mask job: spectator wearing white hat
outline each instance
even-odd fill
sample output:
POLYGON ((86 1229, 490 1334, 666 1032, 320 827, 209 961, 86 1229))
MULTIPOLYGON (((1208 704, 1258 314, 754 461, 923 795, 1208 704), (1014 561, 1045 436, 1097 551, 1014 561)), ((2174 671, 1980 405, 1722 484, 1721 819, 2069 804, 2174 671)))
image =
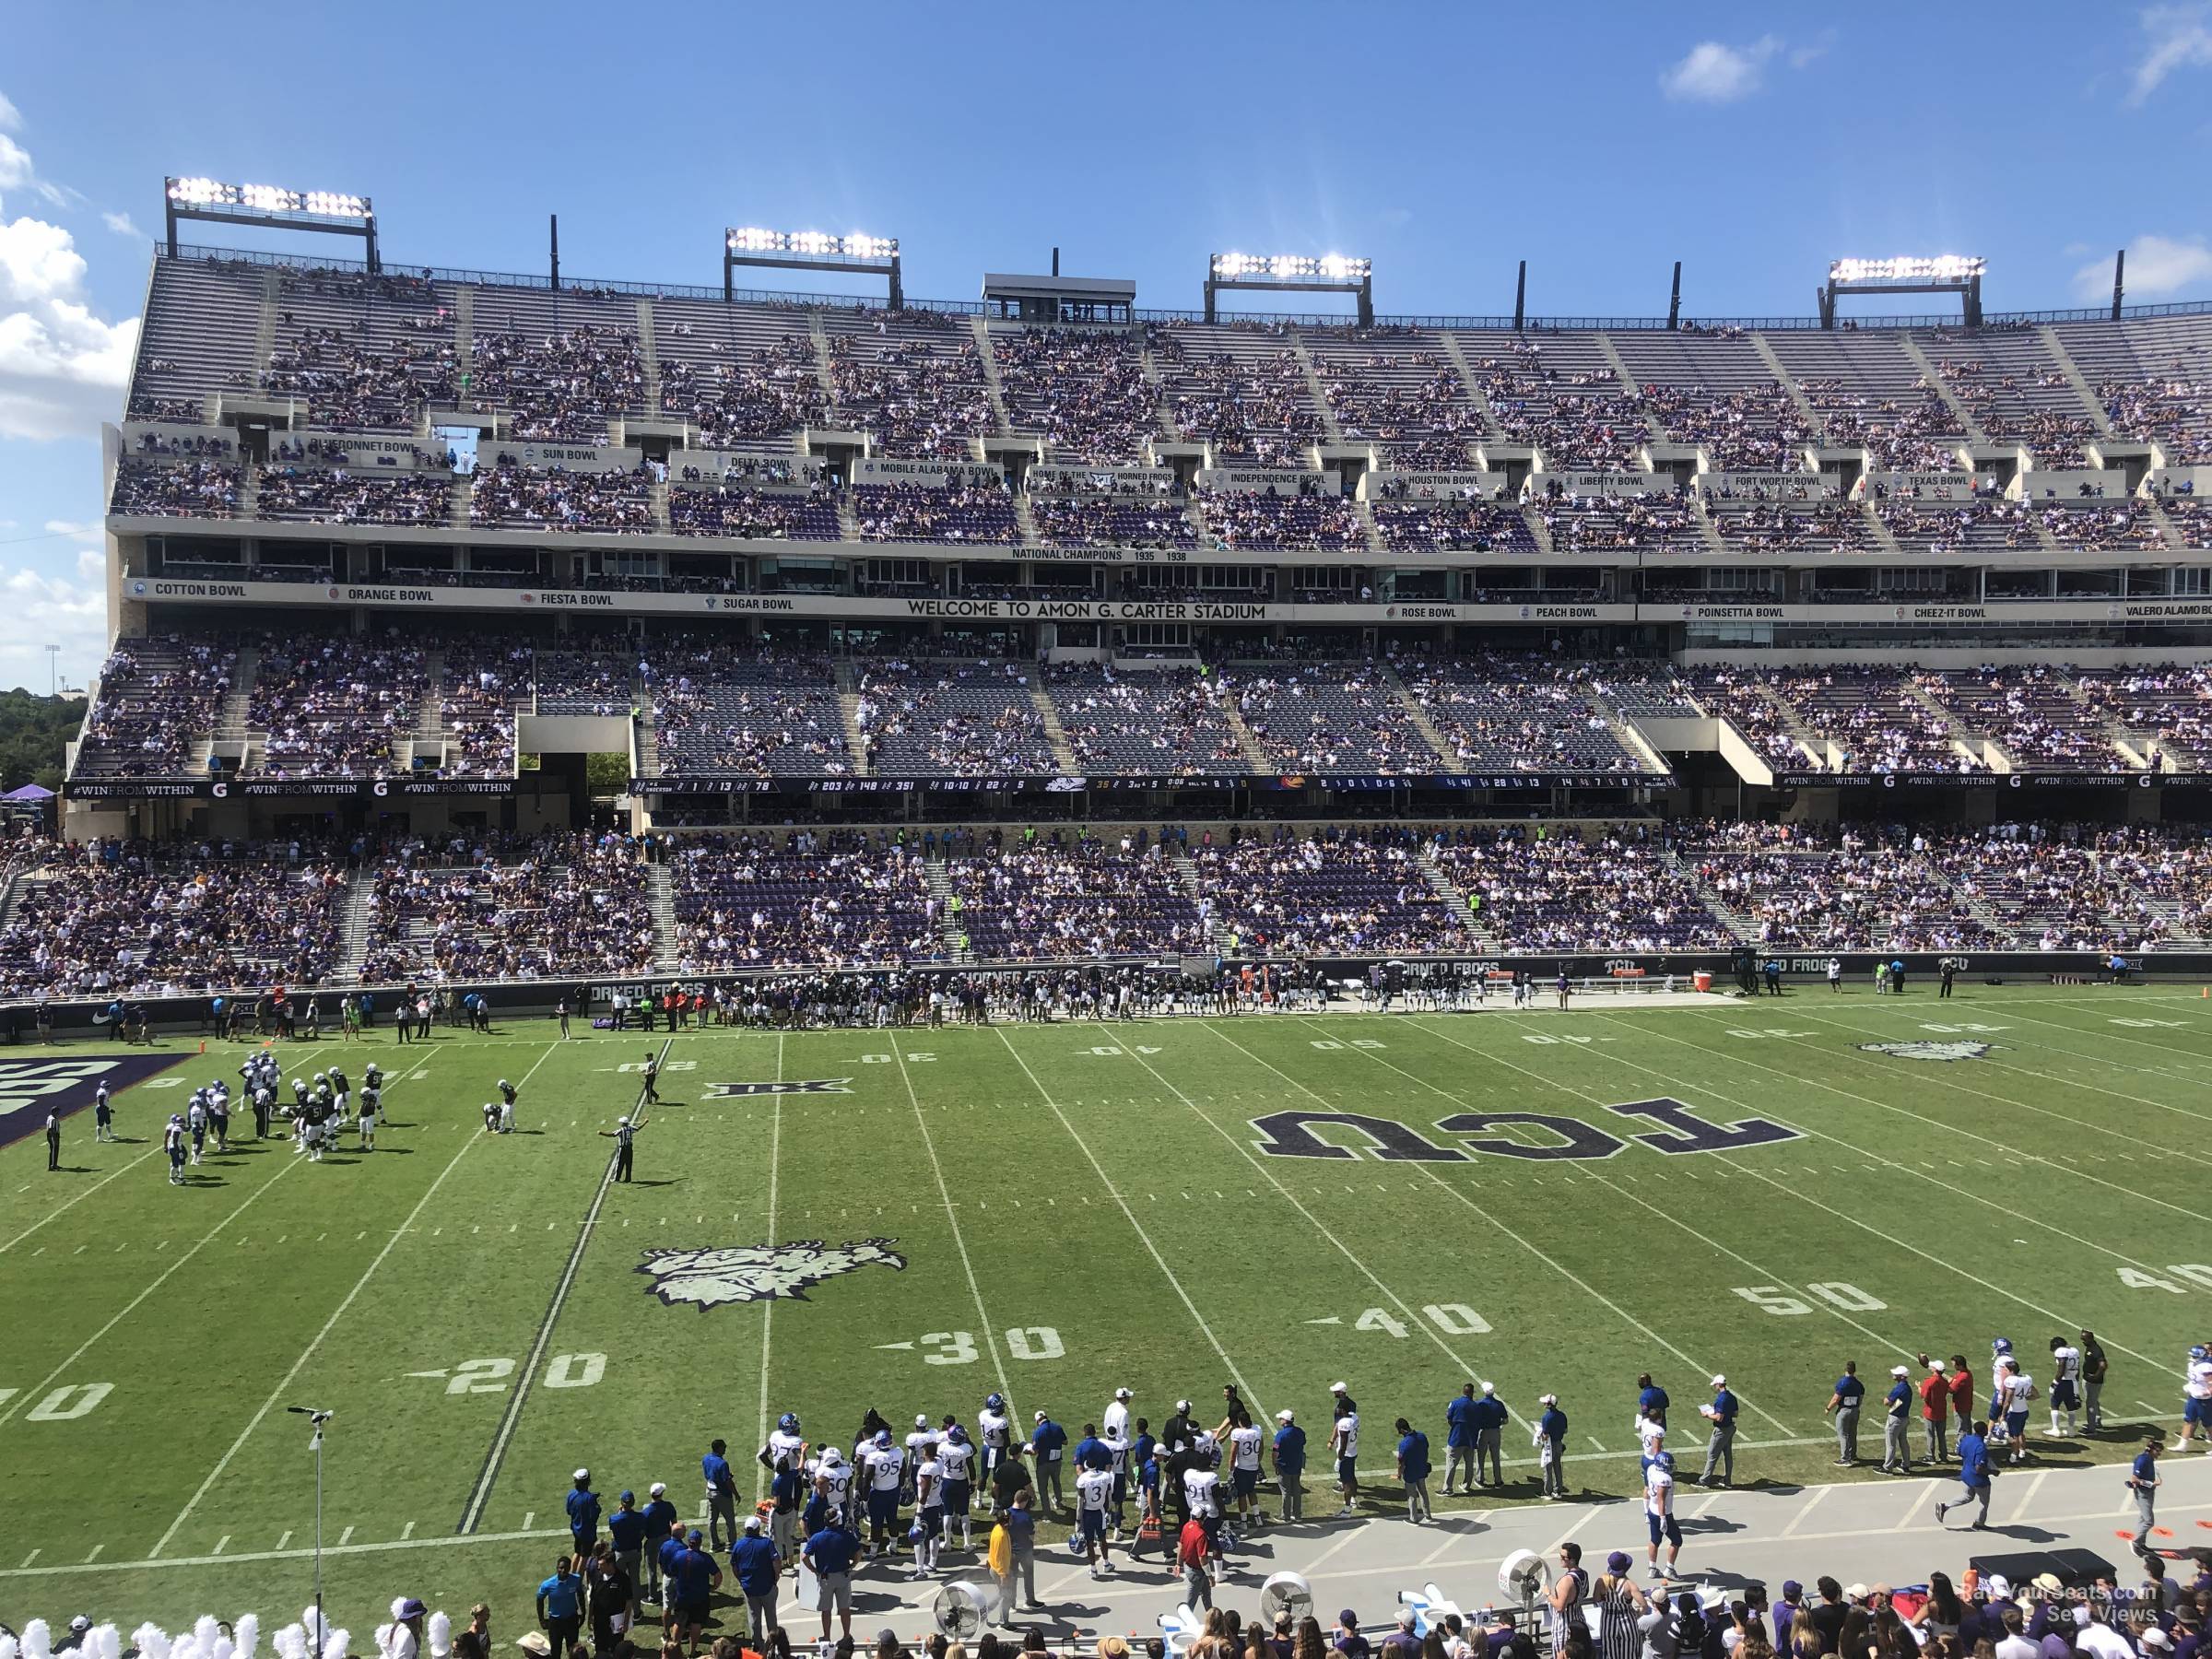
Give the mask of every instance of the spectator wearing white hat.
POLYGON ((1288 1408, 1277 1413, 1277 1429, 1273 1439, 1272 1453, 1281 1492, 1281 1517, 1287 1523, 1303 1519, 1303 1492, 1302 1475, 1306 1453, 1306 1435, 1295 1422, 1295 1413, 1288 1408))
POLYGON ((1700 1409, 1712 1426, 1700 1485, 1726 1487, 1733 1484, 1733 1449, 1739 1406, 1737 1399, 1728 1388, 1725 1374, 1714 1374, 1711 1383, 1715 1394, 1712 1402, 1700 1409))
POLYGON ((1543 1494, 1548 1499, 1564 1499, 1568 1494, 1564 1475, 1564 1447, 1568 1426, 1567 1416, 1560 1410, 1557 1394, 1545 1394, 1538 1400, 1544 1409, 1532 1431, 1532 1442, 1537 1452, 1543 1477, 1543 1494))
POLYGON ((667 1541, 679 1518, 676 1506, 668 1500, 666 1483, 655 1482, 648 1488, 648 1500, 642 1512, 645 1522, 642 1547, 643 1575, 641 1581, 642 1599, 662 1605, 661 1546, 667 1541))
POLYGON ((1908 1368, 1902 1364, 1891 1367, 1892 1384, 1885 1398, 1884 1453, 1881 1470, 1887 1473, 1911 1474, 1908 1431, 1911 1410, 1915 1395, 1908 1378, 1908 1368))

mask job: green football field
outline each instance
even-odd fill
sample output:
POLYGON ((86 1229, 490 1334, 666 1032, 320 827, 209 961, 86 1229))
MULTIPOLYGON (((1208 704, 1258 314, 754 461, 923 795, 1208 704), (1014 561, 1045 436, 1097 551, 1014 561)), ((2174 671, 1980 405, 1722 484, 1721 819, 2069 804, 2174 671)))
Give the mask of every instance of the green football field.
MULTIPOLYGON (((588 1464, 603 1494, 664 1478, 688 1515, 699 1505, 698 1456, 720 1434, 742 1467, 782 1410, 849 1447, 862 1410, 971 1414, 992 1390, 1079 1430, 1124 1383, 1156 1427, 1182 1394, 1210 1414, 1227 1382, 1266 1414, 1290 1406, 1320 1441, 1332 1381, 1359 1398, 1377 1512, 1394 1511, 1388 1425, 1404 1413, 1442 1444, 1442 1406, 1468 1377, 1489 1379, 1522 1420, 1552 1390, 1569 1414, 1572 1484, 1615 1493, 1635 1485, 1634 1378, 1648 1369, 1671 1391, 1687 1476, 1698 1473, 1694 1409, 1722 1371, 1743 1399, 1737 1484, 1835 1479, 1824 1402, 1846 1359, 1879 1391, 1893 1362, 1962 1351, 1985 1382, 1992 1336, 2009 1335, 2041 1382, 2050 1337, 2093 1326, 2111 1353, 2107 1436, 2038 1447, 2053 1463, 2121 1457, 2147 1424, 2173 1424, 2184 1349, 2212 1330, 2212 1234, 2203 1212, 2212 1110, 2212 1005, 2188 988, 1966 989, 1947 1004, 1919 986, 1903 999, 1804 989, 1780 999, 1468 1015, 1286 1017, 869 1032, 555 1036, 548 1020, 397 1048, 381 1032, 345 1054, 352 1076, 373 1055, 392 1077, 378 1150, 310 1164, 281 1143, 246 1143, 170 1185, 159 1130, 193 1085, 234 1073, 241 1050, 171 1042, 178 1065, 118 1097, 119 1146, 95 1144, 89 1109, 67 1119, 61 1174, 36 1133, 0 1152, 0 1615, 180 1620, 201 1610, 294 1618, 309 1593, 315 1470, 296 1404, 335 1409, 325 1467, 326 1583, 335 1621, 363 1631, 398 1593, 456 1610, 487 1596, 512 1634, 560 1542, 570 1472, 588 1464), (609 1130, 666 1040, 666 1065, 628 1184, 607 1184, 609 1130), (478 1110, 501 1075, 521 1084, 520 1134, 485 1135, 478 1110), (757 1300, 818 1272, 798 1299, 757 1300)), ((1537 1501, 1526 1428, 1507 1430, 1512 1502, 1537 1501)), ((329 1044, 284 1046, 288 1072, 338 1056, 329 1044)), ((1878 1409, 1867 1411, 1861 1453, 1879 1455, 1878 1409)))

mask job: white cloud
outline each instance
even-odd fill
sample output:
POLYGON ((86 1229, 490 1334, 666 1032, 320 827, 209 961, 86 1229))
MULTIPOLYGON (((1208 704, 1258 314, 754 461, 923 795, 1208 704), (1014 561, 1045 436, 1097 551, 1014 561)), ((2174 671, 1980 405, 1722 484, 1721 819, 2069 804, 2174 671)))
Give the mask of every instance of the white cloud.
POLYGON ((1824 29, 1812 41, 1801 43, 1789 51, 1787 60, 1791 69, 1803 69, 1827 54, 1834 46, 1837 37, 1837 30, 1831 27, 1824 29))
POLYGON ((143 240, 145 234, 126 212, 103 211, 101 215, 102 221, 111 231, 129 239, 143 240))
POLYGON ((48 535, 75 539, 96 536, 101 534, 102 526, 97 523, 54 519, 47 519, 42 525, 48 535))
POLYGON ((1779 36, 1768 35, 1742 48, 1713 41, 1700 41, 1661 76, 1661 86, 1669 98, 1683 100, 1721 103, 1737 100, 1759 89, 1767 64, 1783 49, 1779 36))
POLYGON ((61 676, 74 684, 83 684, 104 659, 107 636, 106 599, 100 579, 105 564, 88 571, 80 554, 76 581, 21 566, 0 565, 0 686, 18 686, 43 691, 53 671, 45 647, 50 643, 60 645, 58 665, 61 676))
MULTIPOLYGON (((2130 300, 2148 300, 2192 288, 2200 294, 2212 292, 2212 250, 2202 237, 2185 240, 2144 233, 2128 247, 2124 274, 2125 291, 2130 300)), ((2079 267, 2074 284, 2079 296, 2089 301, 2110 297, 2112 266, 2110 261, 2100 260, 2079 267)))
POLYGON ((4 94, 0 94, 0 130, 11 131, 19 130, 22 124, 20 112, 4 94))
MULTIPOLYGON (((49 438, 66 433, 89 434, 100 419, 116 414, 139 333, 137 319, 111 324, 94 314, 85 290, 86 263, 66 229, 34 218, 0 218, 0 438, 49 438)), ((0 132, 0 192, 27 185, 51 201, 64 204, 76 194, 39 180, 28 152, 0 132)), ((0 94, 0 128, 21 125, 19 112, 0 94)))
POLYGON ((2142 11, 2139 20, 2147 41, 2145 56, 2136 67, 2127 102, 2131 106, 2140 105, 2177 69, 2212 66, 2212 5, 2156 5, 2142 11))
POLYGON ((66 229, 24 217, 0 226, 0 437, 49 438, 65 433, 86 434, 116 414, 136 345, 138 319, 109 324, 93 313, 84 293, 85 264, 66 229))

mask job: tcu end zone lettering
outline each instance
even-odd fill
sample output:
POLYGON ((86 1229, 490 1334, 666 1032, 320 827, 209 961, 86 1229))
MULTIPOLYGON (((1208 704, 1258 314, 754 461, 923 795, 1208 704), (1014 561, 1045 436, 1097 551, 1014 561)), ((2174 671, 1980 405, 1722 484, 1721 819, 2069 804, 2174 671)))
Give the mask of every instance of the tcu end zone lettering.
POLYGON ((112 1095, 118 1095, 178 1064, 182 1055, 137 1054, 115 1056, 82 1056, 66 1059, 0 1059, 0 1147, 42 1133, 45 1116, 51 1109, 65 1117, 92 1104, 98 1086, 104 1080, 112 1095))

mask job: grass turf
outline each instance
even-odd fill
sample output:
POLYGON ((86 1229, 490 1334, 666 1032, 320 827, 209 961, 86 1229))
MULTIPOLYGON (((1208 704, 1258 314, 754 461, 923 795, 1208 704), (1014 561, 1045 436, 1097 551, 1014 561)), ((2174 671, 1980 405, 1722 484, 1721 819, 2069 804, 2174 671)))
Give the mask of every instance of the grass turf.
MULTIPOLYGON (((560 1501, 579 1464, 606 1496, 662 1478, 689 1515, 706 1441, 724 1435, 742 1469, 780 1411, 848 1447, 862 1410, 971 1414, 992 1389, 1077 1431, 1124 1383, 1156 1427, 1185 1395, 1210 1422, 1227 1381, 1265 1413, 1293 1406, 1320 1446, 1332 1380, 1347 1380, 1363 1410, 1362 1466, 1385 1477, 1398 1414, 1443 1444, 1442 1406, 1470 1376, 1491 1380, 1521 1420, 1555 1391, 1571 1418, 1568 1473, 1581 1490, 1634 1488, 1633 1379, 1648 1369, 1671 1391, 1683 1475, 1699 1473, 1697 1406, 1720 1371, 1742 1398, 1737 1484, 1836 1478, 1824 1401, 1847 1358, 1878 1395, 1891 1363, 1962 1351, 1985 1397, 1990 1337, 2009 1335, 2041 1383, 2050 1336, 2094 1326, 2112 1355, 2104 1437, 2037 1445, 2046 1463, 2117 1458, 2178 1409, 2181 1354, 2205 1330, 2212 1248, 2200 1204, 2212 1110, 2212 1006, 2177 990, 1964 990, 1949 1003, 1813 988, 1752 1003, 1374 1018, 1342 1015, 882 1032, 699 1032, 674 1037, 630 1184, 602 1189, 614 1119, 637 1098, 635 1065, 665 1040, 599 1033, 561 1045, 547 1020, 397 1048, 382 1032, 346 1052, 391 1074, 378 1151, 309 1165, 281 1143, 244 1143, 179 1191, 164 1182, 158 1128, 193 1086, 239 1063, 215 1045, 117 1099, 118 1146, 94 1144, 88 1110, 65 1123, 65 1173, 48 1175, 37 1135, 0 1152, 0 1603, 10 1623, 87 1609, 129 1625, 211 1611, 292 1618, 309 1595, 314 1470, 294 1403, 335 1409, 326 1462, 325 1584, 335 1621, 365 1631, 396 1593, 457 1610, 484 1595, 511 1634, 565 1535, 560 1501), (661 1300, 646 1252, 881 1237, 906 1260, 832 1275, 795 1300, 704 1307, 661 1300), (1406 1125, 1458 1161, 1273 1156, 1254 1121, 1288 1111, 1359 1114, 1406 1125), (1503 1112, 1571 1119, 1622 1143, 1605 1159, 1540 1160, 1471 1149, 1442 1120, 1503 1112), (1707 1125, 1763 1119, 1794 1138, 1671 1155, 1635 1138, 1671 1131, 1613 1107, 1677 1100, 1707 1125), (477 1110, 501 1075, 522 1083, 521 1134, 487 1136, 477 1110), (1941 1063, 1866 1051, 1862 1043, 1985 1041, 1981 1057, 1941 1063), (710 1085, 821 1079, 850 1092, 724 1096, 710 1085)), ((1538 1489, 1520 1421, 1506 1439, 1511 1503, 1538 1489)), ((1559 1130, 1493 1123, 1475 1137, 1557 1147, 1559 1130)), ((288 1072, 338 1056, 330 1042, 285 1048, 288 1072)), ((1869 1401, 1860 1453, 1879 1457, 1879 1410, 1869 1401)), ((1357 1132, 1308 1125, 1347 1151, 1369 1146, 1357 1132)), ((1379 1477, 1371 1507, 1394 1513, 1395 1485, 1379 1477)))

